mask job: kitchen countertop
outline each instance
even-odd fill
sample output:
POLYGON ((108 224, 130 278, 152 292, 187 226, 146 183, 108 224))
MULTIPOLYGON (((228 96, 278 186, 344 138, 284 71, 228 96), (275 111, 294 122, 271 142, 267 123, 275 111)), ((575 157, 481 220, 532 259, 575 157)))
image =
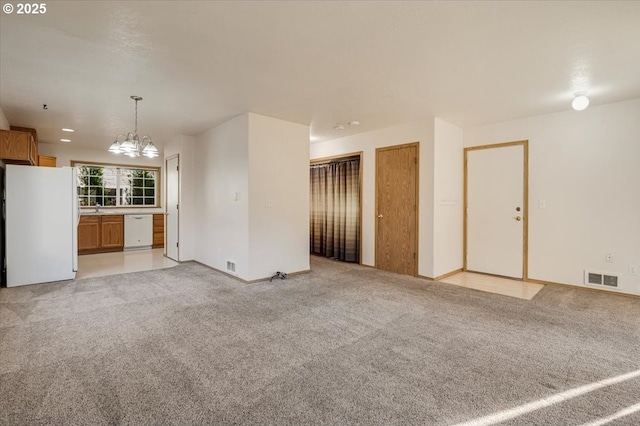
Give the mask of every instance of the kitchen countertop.
POLYGON ((95 212, 95 209, 81 209, 80 214, 81 216, 88 215, 133 215, 156 214, 163 214, 164 212, 162 208, 155 208, 137 209, 134 208, 130 209, 101 209, 97 212, 95 212))

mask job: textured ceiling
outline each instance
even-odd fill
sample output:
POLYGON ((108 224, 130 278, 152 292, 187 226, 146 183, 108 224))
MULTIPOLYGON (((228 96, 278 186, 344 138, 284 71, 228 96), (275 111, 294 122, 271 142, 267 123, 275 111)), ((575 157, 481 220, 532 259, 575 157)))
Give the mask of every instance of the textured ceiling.
POLYGON ((331 2, 49 1, 44 16, 0 15, 0 105, 11 124, 37 128, 42 141, 55 142, 64 136, 61 127, 76 128, 72 144, 108 147, 115 135, 133 129, 133 105, 130 94, 145 98, 139 105, 139 131, 152 136, 158 145, 178 134, 196 134, 247 111, 310 125, 312 137, 322 140, 433 116, 437 116, 461 127, 567 110, 574 92, 586 90, 595 105, 640 97, 640 2, 401 2, 331 2), (332 129, 338 123, 345 124, 352 119, 362 124, 339 131, 332 129))

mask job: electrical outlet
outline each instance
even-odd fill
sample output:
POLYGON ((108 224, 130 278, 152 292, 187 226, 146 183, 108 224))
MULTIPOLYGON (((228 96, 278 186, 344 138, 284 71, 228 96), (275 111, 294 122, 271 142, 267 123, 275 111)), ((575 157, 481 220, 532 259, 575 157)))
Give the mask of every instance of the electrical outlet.
POLYGON ((638 268, 637 265, 634 265, 630 264, 629 267, 629 274, 632 275, 636 276, 638 272, 638 268))
POLYGON ((613 253, 609 252, 607 253, 606 254, 606 262, 609 263, 613 263, 614 258, 613 253))

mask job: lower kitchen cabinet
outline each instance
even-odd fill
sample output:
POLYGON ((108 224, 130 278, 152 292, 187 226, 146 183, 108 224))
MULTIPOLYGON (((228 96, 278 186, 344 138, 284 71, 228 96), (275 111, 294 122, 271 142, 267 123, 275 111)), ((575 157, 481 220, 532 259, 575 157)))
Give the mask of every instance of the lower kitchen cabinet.
POLYGON ((100 227, 101 225, 100 216, 85 216, 80 216, 80 220, 78 226, 78 253, 82 254, 90 252, 96 252, 100 247, 100 227))
POLYGON ((117 251, 123 250, 124 244, 124 215, 81 215, 78 227, 78 254, 84 254, 117 251))
POLYGON ((101 218, 101 248, 106 249, 115 249, 122 250, 124 246, 124 215, 103 215, 101 218))
POLYGON ((160 248, 164 247, 164 214, 153 214, 153 248, 160 248))

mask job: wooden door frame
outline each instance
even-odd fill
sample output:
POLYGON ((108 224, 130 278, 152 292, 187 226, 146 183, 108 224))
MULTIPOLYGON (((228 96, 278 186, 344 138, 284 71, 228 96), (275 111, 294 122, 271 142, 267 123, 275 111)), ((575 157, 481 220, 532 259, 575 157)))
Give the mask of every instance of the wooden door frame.
POLYGON ((363 198, 363 151, 349 153, 330 156, 329 157, 315 158, 310 160, 310 165, 311 165, 354 157, 359 157, 359 183, 358 181, 359 189, 359 231, 360 229, 358 245, 359 255, 358 264, 362 265, 362 236, 363 230, 362 226, 363 206, 362 202, 363 198))
POLYGON ((463 271, 467 271, 467 234, 468 182, 468 170, 467 165, 469 151, 473 151, 514 146, 523 146, 523 230, 523 241, 522 256, 523 254, 522 281, 528 281, 528 240, 529 206, 528 186, 529 174, 528 166, 529 156, 528 140, 520 140, 518 141, 500 143, 478 146, 464 148, 464 195, 463 218, 463 271))
POLYGON ((420 142, 412 142, 403 144, 382 147, 375 150, 376 155, 375 159, 376 163, 375 168, 375 183, 374 187, 375 195, 375 207, 374 215, 375 225, 374 248, 374 267, 378 268, 377 262, 378 246, 378 206, 378 154, 385 151, 410 147, 416 147, 416 155, 415 196, 416 213, 415 216, 415 248, 416 252, 413 276, 419 276, 419 203, 420 199, 419 194, 419 187, 420 181, 419 177, 420 167, 420 142))
MULTIPOLYGON (((181 195, 180 186, 180 173, 179 169, 180 163, 180 154, 178 153, 166 158, 165 159, 165 216, 165 223, 164 230, 165 228, 164 245, 164 253, 165 257, 168 257, 168 213, 168 186, 169 188, 168 181, 168 162, 175 158, 177 162, 178 171, 177 169, 178 200, 178 205, 181 204, 180 199, 181 195)), ((180 211, 178 207, 178 211, 177 230, 176 228, 178 245, 177 248, 177 259, 171 259, 179 263, 180 255, 180 248, 179 244, 180 230, 180 211)))

